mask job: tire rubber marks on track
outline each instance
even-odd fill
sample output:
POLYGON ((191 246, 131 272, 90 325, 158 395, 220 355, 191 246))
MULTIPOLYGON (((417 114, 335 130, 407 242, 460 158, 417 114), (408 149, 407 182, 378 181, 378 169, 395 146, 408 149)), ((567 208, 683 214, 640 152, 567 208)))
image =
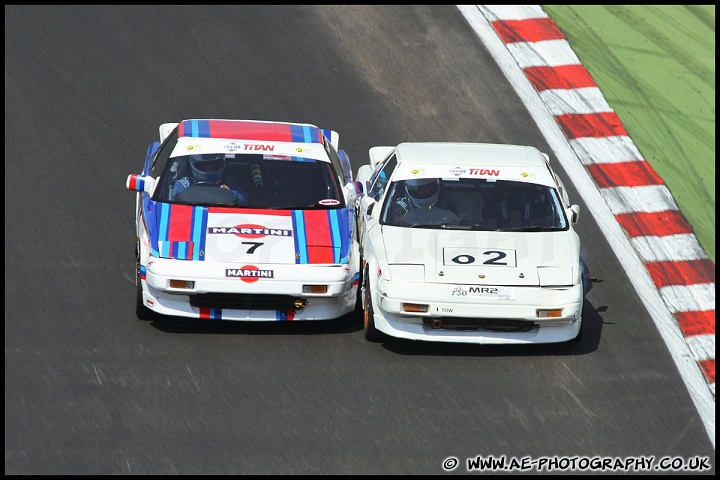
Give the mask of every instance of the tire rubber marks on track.
POLYGON ((662 179, 645 160, 630 138, 618 116, 607 103, 597 85, 570 47, 564 34, 538 5, 523 5, 496 6, 478 5, 480 9, 546 105, 608 204, 611 211, 633 244, 688 344, 714 395, 715 389, 715 265, 705 254, 662 179))

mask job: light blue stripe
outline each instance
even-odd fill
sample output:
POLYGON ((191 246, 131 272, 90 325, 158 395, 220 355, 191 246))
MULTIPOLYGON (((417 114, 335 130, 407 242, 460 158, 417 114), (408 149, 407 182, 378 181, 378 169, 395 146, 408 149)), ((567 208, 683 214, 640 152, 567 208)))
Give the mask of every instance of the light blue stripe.
POLYGON ((341 263, 340 256, 342 252, 342 241, 340 237, 340 227, 338 219, 338 210, 328 210, 329 215, 329 219, 331 230, 332 241, 333 251, 333 258, 335 263, 341 263))
POLYGON ((293 210, 292 214, 295 220, 295 229, 297 237, 297 246, 300 257, 297 262, 301 264, 307 264, 308 262, 307 241, 305 233, 305 226, 303 212, 298 210, 293 210))
POLYGON ((209 214, 209 209, 206 207, 199 207, 202 211, 200 223, 200 241, 199 239, 200 247, 200 260, 205 260, 205 254, 207 238, 207 231, 206 227, 208 222, 209 214))
MULTIPOLYGON (((312 143, 313 141, 311 134, 311 128, 307 126, 303 126, 303 132, 306 144, 307 143, 312 143)), ((312 129, 312 130, 316 130, 314 129, 312 129)))
POLYGON ((193 242, 193 260, 200 260, 200 253, 203 230, 203 213, 204 207, 193 207, 192 215, 191 234, 191 238, 193 242))
POLYGON ((165 203, 160 203, 160 221, 158 235, 158 241, 166 241, 168 237, 167 235, 168 231, 169 216, 170 210, 170 205, 165 203))
POLYGON ((194 120, 192 120, 191 123, 191 136, 194 137, 198 137, 199 133, 199 126, 198 121, 194 120))

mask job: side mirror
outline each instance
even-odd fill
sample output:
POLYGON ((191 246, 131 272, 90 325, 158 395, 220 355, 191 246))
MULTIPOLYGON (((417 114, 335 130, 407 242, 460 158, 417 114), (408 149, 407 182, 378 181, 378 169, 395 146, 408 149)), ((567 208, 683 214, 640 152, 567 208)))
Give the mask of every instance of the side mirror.
POLYGON ((366 215, 371 216, 375 206, 378 203, 375 199, 367 195, 361 196, 361 203, 360 208, 362 213, 366 215))
POLYGON ((365 192, 365 182, 359 181, 356 181, 352 182, 355 188, 356 192, 356 196, 358 197, 362 196, 365 192))
POLYGON ((343 188, 343 193, 346 205, 352 205, 356 200, 362 193, 362 185, 359 185, 360 182, 348 182, 343 188))
POLYGON ((144 193, 148 193, 151 197, 153 193, 156 186, 156 180, 153 178, 148 176, 144 176, 137 174, 130 174, 126 181, 126 188, 129 190, 144 193))
POLYGON ((372 175, 373 171, 372 167, 369 165, 362 165, 358 170, 356 177, 356 181, 359 181, 365 183, 369 180, 372 175))
POLYGON ((579 218, 580 212, 580 206, 576 204, 572 204, 568 209, 570 220, 572 224, 573 224, 577 223, 579 218))

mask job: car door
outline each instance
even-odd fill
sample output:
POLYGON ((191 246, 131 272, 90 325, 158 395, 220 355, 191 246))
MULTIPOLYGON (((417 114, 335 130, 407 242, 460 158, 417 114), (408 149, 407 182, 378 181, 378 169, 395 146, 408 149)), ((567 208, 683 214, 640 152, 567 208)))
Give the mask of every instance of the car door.
POLYGON ((368 228, 367 222, 368 218, 368 209, 373 209, 378 207, 377 203, 381 201, 385 194, 388 182, 393 172, 397 165, 397 158, 394 150, 384 161, 379 164, 367 182, 367 193, 361 197, 358 218, 358 240, 361 252, 363 252, 366 229, 368 228))

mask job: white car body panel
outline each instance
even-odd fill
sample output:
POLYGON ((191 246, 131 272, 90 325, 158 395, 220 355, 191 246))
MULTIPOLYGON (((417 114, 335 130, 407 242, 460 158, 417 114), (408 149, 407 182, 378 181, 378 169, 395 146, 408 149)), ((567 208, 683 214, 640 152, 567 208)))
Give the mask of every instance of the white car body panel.
POLYGON ((359 234, 362 256, 365 264, 363 288, 370 288, 374 325, 377 330, 392 337, 424 341, 484 344, 525 344, 565 342, 577 338, 581 330, 584 298, 580 253, 580 240, 567 219, 565 228, 534 231, 489 230, 447 227, 413 228, 384 223, 379 221, 392 183, 414 178, 441 178, 445 181, 464 178, 493 182, 505 180, 518 184, 543 185, 554 189, 562 205, 562 216, 570 217, 566 212, 579 211, 577 206, 570 206, 564 189, 549 165, 549 157, 531 147, 479 144, 417 143, 371 149, 371 156, 382 157, 366 177, 368 191, 359 201, 359 234), (373 199, 373 180, 393 151, 397 158, 397 166, 384 177, 388 185, 373 199), (426 312, 410 312, 403 309, 404 304, 427 306, 426 312), (432 320, 454 324, 452 328, 432 328, 432 320), (562 312, 545 318, 538 311, 562 312))

